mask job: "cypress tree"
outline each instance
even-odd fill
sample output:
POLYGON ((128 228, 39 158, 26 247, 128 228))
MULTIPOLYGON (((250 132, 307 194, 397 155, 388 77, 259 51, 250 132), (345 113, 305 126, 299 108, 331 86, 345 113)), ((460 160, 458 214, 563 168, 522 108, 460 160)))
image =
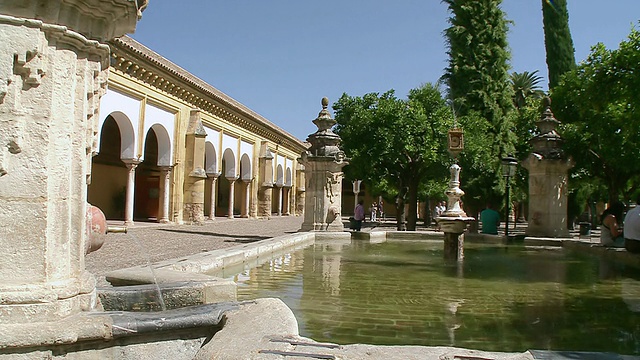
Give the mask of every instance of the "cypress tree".
POLYGON ((513 91, 510 82, 509 65, 510 53, 508 49, 507 33, 508 29, 505 14, 500 7, 502 0, 443 0, 449 7, 451 14, 449 19, 450 27, 444 31, 449 48, 449 63, 443 77, 449 87, 449 97, 454 100, 455 111, 462 116, 472 111, 476 111, 489 122, 495 135, 507 130, 505 126, 506 114, 513 109, 512 97, 513 91))
POLYGON ((570 31, 568 20, 567 0, 542 0, 542 5, 546 58, 548 68, 549 88, 552 89, 557 85, 562 75, 566 72, 576 67, 575 58, 575 51, 570 31))
POLYGON ((475 134, 468 134, 467 148, 459 158, 461 166, 465 169, 465 205, 479 210, 487 200, 499 200, 504 187, 500 173, 500 158, 513 151, 514 136, 512 130, 510 114, 514 108, 513 101, 513 90, 510 80, 509 66, 510 54, 507 37, 508 25, 505 14, 500 7, 502 0, 442 0, 449 8, 450 16, 448 20, 450 25, 445 31, 449 58, 448 65, 442 78, 448 85, 449 97, 453 102, 454 109, 463 125, 471 129, 475 127, 487 129, 474 140, 475 134), (485 123, 472 125, 476 120, 485 123))

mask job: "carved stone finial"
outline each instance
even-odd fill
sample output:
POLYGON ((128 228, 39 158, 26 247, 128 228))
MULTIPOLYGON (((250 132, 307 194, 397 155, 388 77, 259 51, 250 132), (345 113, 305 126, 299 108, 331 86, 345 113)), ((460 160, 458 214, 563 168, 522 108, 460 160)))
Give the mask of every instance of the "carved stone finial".
POLYGON ((550 108, 551 104, 551 98, 549 96, 545 96, 543 100, 544 109, 545 108, 550 108))
POLYGON ((323 97, 321 102, 323 110, 324 109, 326 109, 328 107, 329 103, 329 99, 327 97, 323 97))

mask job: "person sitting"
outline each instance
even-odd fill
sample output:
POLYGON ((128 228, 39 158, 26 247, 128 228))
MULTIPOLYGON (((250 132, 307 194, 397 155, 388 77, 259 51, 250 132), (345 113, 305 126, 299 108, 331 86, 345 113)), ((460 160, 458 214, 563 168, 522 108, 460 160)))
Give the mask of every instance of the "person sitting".
POLYGON ((493 209, 492 203, 487 203, 486 207, 480 214, 480 218, 482 226, 482 230, 481 233, 486 234, 497 235, 498 231, 497 230, 500 224, 500 216, 498 212, 493 209))
POLYGON ((619 201, 617 201, 604 211, 601 217, 602 228, 600 238, 600 243, 605 246, 624 247, 624 241, 622 225, 623 214, 626 208, 625 204, 619 201))
POLYGON ((636 201, 636 206, 632 209, 628 211, 625 217, 624 222, 624 231, 625 248, 630 252, 636 253, 640 252, 640 194, 636 201))

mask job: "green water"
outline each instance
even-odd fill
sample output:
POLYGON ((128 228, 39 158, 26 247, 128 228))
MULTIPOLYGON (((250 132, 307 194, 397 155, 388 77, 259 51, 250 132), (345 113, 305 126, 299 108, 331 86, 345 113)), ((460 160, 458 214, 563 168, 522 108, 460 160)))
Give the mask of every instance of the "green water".
POLYGON ((320 341, 390 345, 396 344, 461 347, 495 351, 523 351, 530 349, 569 350, 613 352, 624 354, 640 354, 640 272, 587 255, 556 250, 473 245, 466 244, 464 264, 448 263, 443 260, 442 243, 416 242, 389 242, 381 244, 325 245, 318 244, 273 259, 255 269, 247 270, 232 277, 238 282, 238 297, 243 300, 264 297, 279 297, 292 309, 299 323, 301 335, 320 341))

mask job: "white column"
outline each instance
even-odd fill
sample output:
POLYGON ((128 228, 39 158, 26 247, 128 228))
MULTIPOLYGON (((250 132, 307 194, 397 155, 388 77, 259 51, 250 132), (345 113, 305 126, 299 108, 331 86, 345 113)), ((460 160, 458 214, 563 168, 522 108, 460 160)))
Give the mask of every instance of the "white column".
POLYGON ((216 197, 216 186, 217 179, 220 174, 221 173, 207 173, 207 176, 212 179, 211 184, 210 205, 209 214, 210 212, 209 219, 210 220, 215 220, 216 197))
POLYGON ((229 202, 228 213, 227 217, 230 219, 234 218, 233 212, 234 204, 234 189, 235 181, 239 178, 237 177, 231 177, 233 178, 228 178, 226 179, 230 182, 229 191, 229 202))
POLYGON ((282 216, 283 198, 284 190, 283 192, 284 187, 282 186, 278 186, 279 190, 278 209, 278 216, 282 216))
POLYGON ((129 226, 134 224, 133 218, 134 212, 135 181, 135 170, 140 163, 140 160, 131 159, 123 160, 128 170, 128 176, 126 189, 125 212, 125 225, 129 226))
POLYGON ((291 187, 284 187, 283 190, 283 206, 285 206, 287 207, 283 209, 284 211, 284 215, 290 215, 291 202, 290 197, 291 187), (285 199, 284 193, 285 195, 286 193, 286 202, 284 201, 285 199))
POLYGON ((242 181, 244 184, 245 189, 243 209, 242 213, 242 217, 245 218, 249 217, 250 197, 250 179, 243 179, 242 181))
POLYGON ((158 221, 161 223, 169 223, 169 213, 170 191, 170 176, 172 168, 171 166, 160 166, 161 174, 161 195, 159 200, 159 204, 160 214, 158 221))

